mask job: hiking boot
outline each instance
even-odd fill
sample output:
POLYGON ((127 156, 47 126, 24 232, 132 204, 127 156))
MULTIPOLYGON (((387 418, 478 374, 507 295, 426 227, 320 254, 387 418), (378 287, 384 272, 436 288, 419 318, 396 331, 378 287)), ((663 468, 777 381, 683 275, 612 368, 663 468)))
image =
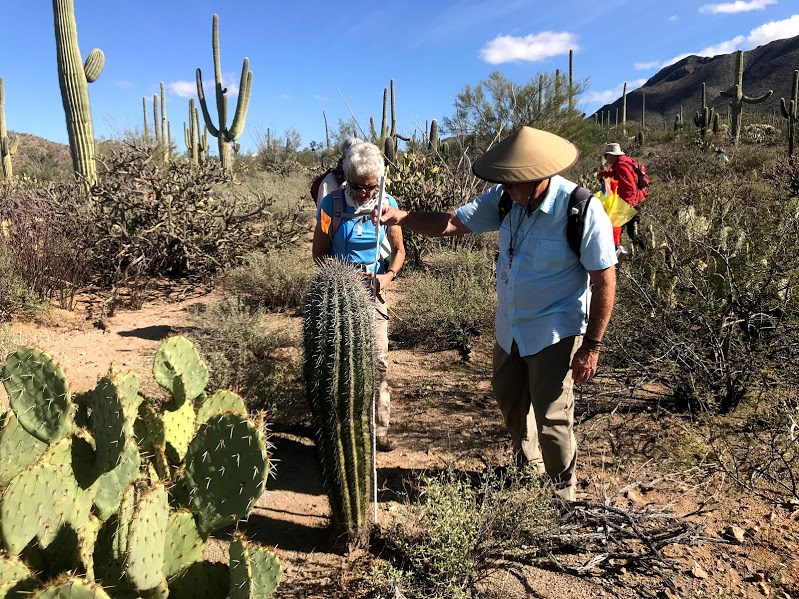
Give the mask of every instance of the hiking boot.
POLYGON ((378 436, 376 440, 376 445, 377 451, 382 452, 390 452, 397 448, 397 443, 386 436, 378 436))

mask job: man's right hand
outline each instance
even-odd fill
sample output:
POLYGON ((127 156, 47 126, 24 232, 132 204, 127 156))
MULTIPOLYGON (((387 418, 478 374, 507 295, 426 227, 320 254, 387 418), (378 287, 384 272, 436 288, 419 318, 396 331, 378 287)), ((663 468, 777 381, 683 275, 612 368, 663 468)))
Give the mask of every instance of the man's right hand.
MULTIPOLYGON (((407 217, 408 211, 401 210, 388 205, 383 205, 383 212, 379 220, 381 224, 388 226, 395 225, 401 225, 402 221, 407 217)), ((377 209, 375 208, 372 212, 371 217, 372 223, 376 226, 378 222, 378 218, 377 209)))

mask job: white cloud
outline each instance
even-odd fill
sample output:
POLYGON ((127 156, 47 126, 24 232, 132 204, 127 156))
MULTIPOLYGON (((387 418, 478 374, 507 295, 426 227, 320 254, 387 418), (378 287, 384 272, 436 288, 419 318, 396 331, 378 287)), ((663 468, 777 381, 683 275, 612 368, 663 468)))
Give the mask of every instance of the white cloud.
POLYGON ((555 56, 566 54, 571 50, 579 50, 579 46, 576 41, 576 36, 567 32, 543 32, 538 34, 531 34, 524 37, 504 36, 499 36, 490 41, 481 49, 480 54, 482 60, 490 64, 499 64, 516 61, 539 61, 555 56))
POLYGON ((680 19, 679 18, 679 17, 675 15, 668 17, 667 21, 674 22, 680 19))
POLYGON ((167 87, 170 92, 180 97, 193 97, 196 93, 197 90, 195 81, 177 81, 175 82, 169 83, 167 87))
MULTIPOLYGON (((196 80, 188 81, 180 80, 167 84, 166 88, 171 93, 180 97, 191 97, 196 96, 197 89, 196 80)), ((229 97, 238 95, 239 87, 238 88, 239 77, 231 74, 223 75, 222 85, 227 89, 227 93, 229 97)), ((214 90, 215 82, 212 80, 204 80, 203 84, 206 97, 214 95, 214 90)))
POLYGON ((781 21, 771 21, 751 30, 747 36, 739 35, 732 39, 703 49, 697 52, 683 53, 662 63, 661 68, 675 63, 690 55, 695 55, 707 57, 730 53, 739 50, 749 50, 755 47, 769 43, 776 40, 789 38, 799 35, 799 13, 781 21))
POLYGON ((769 5, 776 4, 778 0, 736 0, 733 2, 728 2, 703 5, 699 10, 700 13, 711 14, 730 14, 754 11, 757 10, 764 10, 769 5))
POLYGON ((660 65, 660 61, 649 61, 651 62, 639 63, 635 63, 633 67, 637 70, 650 70, 656 68, 660 65))
MULTIPOLYGON (((622 83, 612 89, 597 91, 592 91, 585 95, 584 100, 588 103, 602 105, 612 102, 619 98, 623 93, 624 84, 622 83)), ((646 83, 647 79, 639 79, 627 82, 627 92, 629 93, 646 83)))
POLYGON ((327 102, 330 100, 329 97, 321 95, 315 94, 314 93, 313 98, 318 102, 327 102))
POLYGON ((781 21, 775 21, 769 22, 754 29, 749 34, 748 39, 751 45, 750 47, 754 47, 765 44, 778 39, 787 39, 799 35, 799 13, 789 18, 781 21))

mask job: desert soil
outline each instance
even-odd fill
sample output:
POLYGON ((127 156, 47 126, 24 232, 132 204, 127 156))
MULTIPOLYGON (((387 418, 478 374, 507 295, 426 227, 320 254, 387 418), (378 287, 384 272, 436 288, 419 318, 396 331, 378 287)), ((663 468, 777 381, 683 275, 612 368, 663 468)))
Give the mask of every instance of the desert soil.
MULTIPOLYGON (((704 524, 707 541, 690 546, 676 545, 667 551, 675 560, 666 573, 670 586, 659 576, 621 568, 612 573, 597 570, 582 578, 527 566, 522 570, 526 586, 500 567, 483 586, 490 597, 535 597, 580 599, 594 597, 799 597, 799 531, 792 506, 774 506, 739 492, 720 476, 710 476, 701 467, 668 473, 661 468, 662 444, 683 422, 669 413, 667 399, 635 396, 600 381, 587 385, 577 399, 580 496, 628 508, 648 506, 682 515, 703 506, 707 511, 694 519, 704 524), (742 544, 730 544, 722 539, 722 530, 735 523, 747 533, 742 544)), ((490 339, 480 339, 471 362, 462 362, 456 352, 392 351, 390 355, 392 390, 392 435, 399 447, 392 452, 378 454, 379 524, 386 527, 402 505, 403 491, 419 474, 447 469, 478 473, 488 466, 507 463, 507 438, 490 391, 490 339)), ((358 566, 364 563, 363 557, 345 555, 331 547, 328 531, 328 501, 321 487, 312 438, 298 431, 274 433, 271 438, 277 473, 243 529, 259 542, 276 547, 284 566, 284 579, 276 597, 350 597, 358 566)), ((156 385, 149 376, 151 360, 161 338, 187 325, 190 310, 217 300, 214 294, 192 295, 164 290, 136 311, 118 310, 113 316, 101 318, 99 298, 84 298, 72 312, 55 309, 41 316, 9 324, 14 342, 39 345, 55 356, 64 369, 74 391, 90 389, 114 360, 123 371, 134 370, 141 374, 146 391, 156 392, 156 385)), ((224 559, 226 548, 222 536, 208 544, 207 552, 210 559, 224 559)))

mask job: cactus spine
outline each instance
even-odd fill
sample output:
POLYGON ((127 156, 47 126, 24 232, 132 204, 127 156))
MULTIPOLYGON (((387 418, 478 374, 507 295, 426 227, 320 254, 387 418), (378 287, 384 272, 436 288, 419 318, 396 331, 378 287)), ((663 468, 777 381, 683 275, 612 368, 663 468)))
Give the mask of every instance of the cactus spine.
POLYGON ((373 394, 375 371, 374 356, 373 307, 359 275, 350 266, 340 263, 322 265, 310 285, 303 307, 304 325, 304 373, 306 392, 314 417, 317 430, 317 443, 324 481, 330 500, 334 532, 347 538, 353 546, 366 541, 369 531, 368 509, 372 487, 372 448, 369 418, 373 394))
POLYGON ((764 102, 773 94, 773 90, 769 90, 758 97, 750 97, 743 94, 742 85, 744 66, 744 51, 738 50, 737 55, 736 82, 732 87, 725 91, 720 92, 720 95, 731 99, 730 105, 732 113, 732 129, 731 133, 734 139, 735 146, 739 141, 741 126, 743 104, 758 104, 764 102))
POLYGON ((13 174, 11 156, 16 153, 18 147, 19 137, 15 137, 13 142, 10 141, 7 133, 4 108, 5 104, 4 87, 3 78, 0 76, 0 173, 3 179, 8 180, 12 178, 13 174))
POLYGON ((73 0, 53 0, 58 76, 72 157, 74 171, 88 189, 96 183, 95 145, 88 90, 88 84, 98 80, 104 65, 104 53, 95 47, 89 54, 84 64, 81 60, 74 9, 73 0))
POLYGON ((220 56, 219 39, 219 21, 218 14, 213 14, 212 41, 215 83, 215 91, 218 120, 218 125, 213 124, 204 93, 201 69, 197 67, 196 74, 196 81, 199 100, 205 124, 211 135, 217 138, 220 161, 226 171, 232 170, 231 151, 231 145, 243 132, 249 103, 253 73, 249 69, 249 59, 245 57, 243 63, 236 108, 232 123, 228 128, 227 121, 227 88, 223 87, 220 56))
MULTIPOLYGON (((783 117, 787 119, 788 125, 788 156, 792 157, 794 152, 795 142, 795 134, 797 118, 799 111, 799 70, 795 70, 793 78, 792 93, 791 100, 787 103, 785 98, 781 98, 781 108, 783 117)), ((2 117, 2 102, 0 99, 0 120, 2 117)), ((0 135, 2 135, 2 121, 0 121, 0 135)), ((0 94, 2 91, 2 84, 0 79, 0 94)))

